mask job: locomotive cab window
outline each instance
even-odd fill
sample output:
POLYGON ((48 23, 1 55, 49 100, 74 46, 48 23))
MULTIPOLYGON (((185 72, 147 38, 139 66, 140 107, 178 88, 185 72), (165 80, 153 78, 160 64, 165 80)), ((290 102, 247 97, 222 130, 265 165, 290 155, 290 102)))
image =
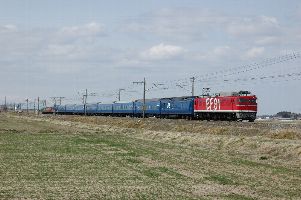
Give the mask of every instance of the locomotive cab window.
POLYGON ((239 100, 238 101, 242 103, 250 102, 249 101, 249 99, 239 98, 239 100))
POLYGON ((239 97, 238 102, 243 103, 256 103, 256 99, 250 99, 240 98, 239 97))
POLYGON ((257 99, 250 99, 250 102, 253 103, 257 103, 256 100, 257 99))

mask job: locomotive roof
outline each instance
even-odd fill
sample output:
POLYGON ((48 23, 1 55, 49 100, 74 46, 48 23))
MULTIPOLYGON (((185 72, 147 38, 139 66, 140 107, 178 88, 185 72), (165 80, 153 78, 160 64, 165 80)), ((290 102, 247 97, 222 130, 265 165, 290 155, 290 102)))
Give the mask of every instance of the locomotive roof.
POLYGON ((180 97, 171 97, 161 98, 161 100, 170 99, 174 99, 178 100, 185 99, 189 99, 199 97, 197 96, 182 96, 180 97))
POLYGON ((231 91, 233 92, 222 92, 213 94, 209 95, 211 94, 202 95, 200 96, 204 98, 205 97, 219 97, 217 96, 224 97, 239 96, 255 96, 249 91, 243 91, 235 92, 231 91))
POLYGON ((247 96, 251 95, 251 92, 249 91, 240 91, 236 92, 221 92, 215 96, 247 96))

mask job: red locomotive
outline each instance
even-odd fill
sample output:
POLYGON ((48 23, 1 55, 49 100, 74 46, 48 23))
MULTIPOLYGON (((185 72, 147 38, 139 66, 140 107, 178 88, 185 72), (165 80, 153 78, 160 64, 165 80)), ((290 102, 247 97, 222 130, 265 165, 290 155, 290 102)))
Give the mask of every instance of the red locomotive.
POLYGON ((42 110, 42 114, 51 114, 55 113, 55 111, 54 107, 47 107, 43 109, 42 110))
POLYGON ((246 120, 252 122, 256 119, 257 109, 257 96, 253 95, 248 91, 239 91, 241 92, 221 93, 214 96, 206 96, 195 98, 194 103, 194 110, 196 119, 205 120, 246 120))

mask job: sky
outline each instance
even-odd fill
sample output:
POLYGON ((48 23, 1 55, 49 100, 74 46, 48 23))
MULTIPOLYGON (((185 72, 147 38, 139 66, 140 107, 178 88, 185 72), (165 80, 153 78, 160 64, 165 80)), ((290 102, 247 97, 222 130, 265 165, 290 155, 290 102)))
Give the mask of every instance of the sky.
POLYGON ((111 102, 117 100, 118 89, 122 88, 120 100, 127 101, 142 98, 142 85, 133 84, 134 81, 141 81, 146 77, 147 89, 147 98, 191 95, 191 77, 196 77, 195 86, 195 95, 202 95, 202 88, 210 87, 210 92, 249 90, 258 97, 259 114, 273 114, 283 110, 301 113, 301 83, 300 79, 301 61, 299 54, 301 41, 301 2, 297 0, 230 0, 224 1, 210 0, 143 0, 104 1, 100 0, 75 0, 71 1, 51 0, 0 0, 0 104, 4 103, 5 95, 8 102, 24 103, 27 98, 32 102, 39 97, 51 104, 51 97, 65 97, 63 103, 80 103, 83 92, 88 88, 88 102, 111 102))

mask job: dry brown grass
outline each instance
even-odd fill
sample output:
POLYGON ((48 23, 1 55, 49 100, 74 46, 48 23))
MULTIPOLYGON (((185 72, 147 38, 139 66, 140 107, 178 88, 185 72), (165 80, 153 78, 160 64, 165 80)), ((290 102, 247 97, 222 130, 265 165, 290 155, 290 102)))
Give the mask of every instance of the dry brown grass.
POLYGON ((274 139, 284 139, 295 140, 299 140, 301 139, 301 135, 300 132, 294 131, 296 130, 284 129, 286 130, 282 130, 275 132, 271 133, 270 137, 274 139))
POLYGON ((53 116, 38 116, 0 115, 0 157, 3 161, 0 165, 0 198, 75 199, 214 199, 298 199, 301 192, 301 176, 300 165, 301 155, 300 124, 274 123, 199 122, 201 121, 117 118, 105 117, 53 116))

